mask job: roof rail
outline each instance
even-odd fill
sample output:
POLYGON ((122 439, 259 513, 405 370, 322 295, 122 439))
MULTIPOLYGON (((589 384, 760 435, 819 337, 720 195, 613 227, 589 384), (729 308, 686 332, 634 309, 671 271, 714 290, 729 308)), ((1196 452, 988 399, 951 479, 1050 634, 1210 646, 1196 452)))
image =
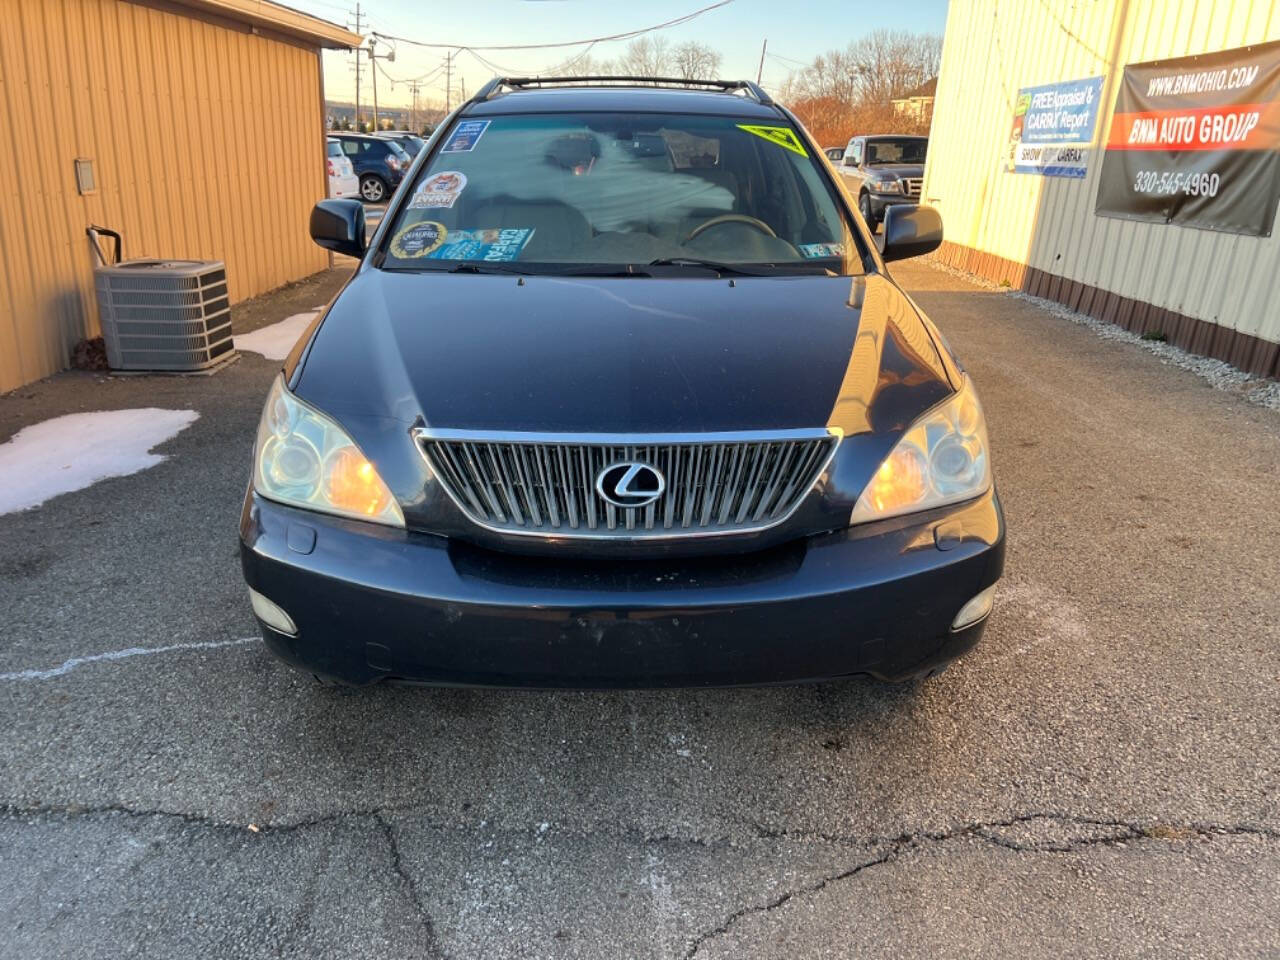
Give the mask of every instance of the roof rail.
POLYGON ((635 84, 668 87, 706 87, 726 92, 742 90, 763 105, 772 105, 775 101, 759 86, 750 80, 701 80, 665 77, 601 75, 597 76, 563 77, 552 76, 542 77, 495 77, 483 86, 472 99, 477 102, 487 100, 506 89, 512 90, 555 85, 620 84, 635 84))

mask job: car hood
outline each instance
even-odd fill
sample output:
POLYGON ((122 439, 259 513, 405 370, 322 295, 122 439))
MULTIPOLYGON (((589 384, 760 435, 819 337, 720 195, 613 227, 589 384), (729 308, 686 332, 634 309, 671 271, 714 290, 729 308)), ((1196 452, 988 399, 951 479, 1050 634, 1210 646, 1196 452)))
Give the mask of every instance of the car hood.
POLYGON ((889 163, 883 164, 869 164, 866 168, 869 173, 880 175, 892 175, 901 178, 922 178, 924 169, 923 164, 889 163))
POLYGON ((789 277, 714 279, 525 277, 391 272, 366 267, 347 285, 317 329, 293 386, 299 397, 342 420, 376 420, 441 428, 541 432, 658 433, 836 427, 847 434, 899 430, 951 390, 933 342, 907 299, 886 277, 789 277))

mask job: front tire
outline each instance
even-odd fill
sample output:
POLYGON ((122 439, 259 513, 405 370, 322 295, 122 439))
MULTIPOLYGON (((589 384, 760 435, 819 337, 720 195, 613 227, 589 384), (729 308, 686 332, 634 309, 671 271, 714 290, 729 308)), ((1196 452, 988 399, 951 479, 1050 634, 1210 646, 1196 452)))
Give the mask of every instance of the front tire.
POLYGON ((863 192, 859 198, 858 204, 860 214, 866 223, 869 230, 874 234, 877 232, 878 224, 871 206, 869 195, 863 192))
POLYGON ((370 203, 380 203, 385 201, 390 191, 388 186, 384 180, 376 175, 366 174, 360 178, 360 193, 363 200, 370 203))

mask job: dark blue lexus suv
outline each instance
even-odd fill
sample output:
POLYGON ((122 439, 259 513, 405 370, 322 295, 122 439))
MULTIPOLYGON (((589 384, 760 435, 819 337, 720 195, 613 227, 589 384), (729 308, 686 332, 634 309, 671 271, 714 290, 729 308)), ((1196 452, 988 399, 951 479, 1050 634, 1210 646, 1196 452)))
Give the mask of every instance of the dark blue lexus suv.
POLYGON ((849 198, 796 118, 751 82, 690 83, 649 78, 492 81, 444 122, 414 163, 370 243, 358 202, 326 199, 311 213, 311 234, 321 246, 362 258, 350 281, 298 341, 265 401, 240 528, 243 570, 266 643, 278 656, 325 681, 359 684, 385 679, 443 684, 609 687, 799 682, 865 674, 895 681, 934 673, 979 641, 1002 569, 1005 536, 984 415, 973 383, 933 326, 887 273, 885 262, 928 252, 941 242, 942 221, 930 207, 891 206, 879 252, 849 198))

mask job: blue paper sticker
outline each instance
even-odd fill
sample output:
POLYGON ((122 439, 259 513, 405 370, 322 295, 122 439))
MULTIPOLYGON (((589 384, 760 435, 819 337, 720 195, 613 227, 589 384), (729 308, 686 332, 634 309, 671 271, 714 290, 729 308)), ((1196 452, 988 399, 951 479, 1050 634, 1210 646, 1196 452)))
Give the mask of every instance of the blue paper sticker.
POLYGON ((491 262, 513 261, 517 259, 534 232, 534 228, 496 229, 453 230, 449 233, 445 242, 431 251, 428 256, 434 259, 465 260, 479 260, 491 262))
POLYGON ((440 153, 448 153, 471 152, 474 148, 489 125, 491 121, 487 120, 473 120, 460 122, 454 130, 440 153))
POLYGON ((844 245, 839 243, 812 243, 810 244, 801 244, 798 249, 805 258, 819 258, 844 257, 844 245))

